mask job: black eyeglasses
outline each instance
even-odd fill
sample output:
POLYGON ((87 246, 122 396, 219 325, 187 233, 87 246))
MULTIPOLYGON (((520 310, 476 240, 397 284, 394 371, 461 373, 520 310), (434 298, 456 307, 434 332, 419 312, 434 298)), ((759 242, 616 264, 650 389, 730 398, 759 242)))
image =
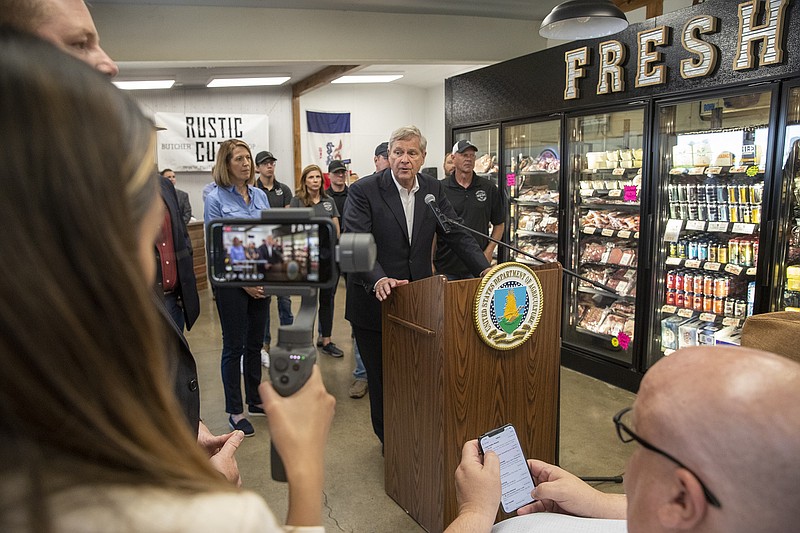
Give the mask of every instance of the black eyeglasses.
POLYGON ((663 456, 691 473, 697 479, 701 486, 708 502, 714 507, 721 508, 720 502, 706 486, 696 473, 676 458, 664 451, 651 444, 637 435, 627 426, 621 420, 623 416, 633 409, 631 407, 627 407, 615 415, 613 419, 620 440, 624 443, 635 441, 645 448, 663 456))

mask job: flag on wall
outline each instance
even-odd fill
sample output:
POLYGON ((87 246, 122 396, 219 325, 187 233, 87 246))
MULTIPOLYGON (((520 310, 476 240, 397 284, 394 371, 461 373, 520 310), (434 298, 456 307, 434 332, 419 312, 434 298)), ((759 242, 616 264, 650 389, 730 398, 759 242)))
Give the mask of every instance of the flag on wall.
POLYGON ((324 173, 327 173, 327 169, 330 162, 337 159, 350 162, 350 113, 335 113, 306 111, 309 146, 311 164, 318 164, 324 173))
POLYGON ((259 151, 269 149, 269 115, 253 114, 235 114, 171 113, 159 112, 155 114, 155 122, 166 129, 157 133, 157 159, 159 169, 170 168, 176 171, 212 171, 219 144, 227 139, 238 138, 248 143, 254 156, 259 151))

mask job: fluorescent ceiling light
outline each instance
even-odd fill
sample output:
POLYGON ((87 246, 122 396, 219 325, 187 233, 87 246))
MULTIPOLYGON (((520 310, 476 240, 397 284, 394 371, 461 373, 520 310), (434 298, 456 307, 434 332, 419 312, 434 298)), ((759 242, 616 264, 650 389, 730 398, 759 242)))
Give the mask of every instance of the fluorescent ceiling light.
POLYGON ((550 39, 569 40, 587 39, 607 36, 623 30, 628 27, 628 22, 623 12, 610 0, 568 0, 553 8, 550 14, 542 21, 539 31, 540 36, 550 39))
POLYGON ((170 89, 174 84, 176 80, 141 80, 139 81, 112 81, 112 83, 122 90, 134 90, 157 89, 170 89))
POLYGON ((404 77, 402 74, 380 74, 378 75, 346 75, 338 78, 332 81, 333 84, 354 83, 388 83, 404 77))
POLYGON ((273 86, 281 85, 291 78, 288 76, 274 76, 270 77, 231 78, 213 78, 206 86, 210 88, 229 87, 273 86))

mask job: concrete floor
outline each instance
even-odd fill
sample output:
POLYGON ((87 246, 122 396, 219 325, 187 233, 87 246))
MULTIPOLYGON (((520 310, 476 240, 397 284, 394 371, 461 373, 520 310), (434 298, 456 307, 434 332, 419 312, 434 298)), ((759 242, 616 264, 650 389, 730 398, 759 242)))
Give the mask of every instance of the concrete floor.
MULTIPOLYGON (((341 284, 336 296, 333 341, 346 352, 344 358, 336 359, 321 353, 318 359, 327 389, 337 398, 336 412, 327 446, 325 490, 325 525, 327 530, 357 533, 388 532, 419 532, 424 530, 385 494, 383 462, 380 444, 371 429, 368 398, 351 399, 348 395, 354 365, 349 323, 344 320, 345 289, 341 284)), ((608 476, 621 474, 633 447, 621 443, 617 437, 611 419, 616 412, 633 402, 634 394, 562 367, 561 376, 561 408, 559 452, 561 466, 580 476, 608 476)), ((201 387, 201 416, 212 432, 218 434, 230 431, 225 413, 219 366, 221 347, 221 332, 215 305, 209 290, 201 292, 201 316, 187 336, 197 361, 201 387)), ((265 417, 250 417, 257 432, 240 446, 237 457, 245 488, 263 495, 280 522, 285 519, 287 507, 286 484, 271 481, 269 462, 269 435, 265 417)), ((271 310, 271 325, 275 341, 278 325, 277 306, 273 299, 271 310)), ((606 483, 597 485, 603 491, 622 492, 622 485, 606 483)), ((299 298, 293 298, 293 310, 299 309, 299 298)))

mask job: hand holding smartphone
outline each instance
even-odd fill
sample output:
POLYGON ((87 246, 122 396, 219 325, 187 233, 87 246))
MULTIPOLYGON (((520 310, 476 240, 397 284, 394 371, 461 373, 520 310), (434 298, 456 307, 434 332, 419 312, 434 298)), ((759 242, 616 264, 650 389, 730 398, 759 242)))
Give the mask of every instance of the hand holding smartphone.
POLYGON ((481 454, 493 450, 498 456, 500 463, 500 472, 502 496, 501 501, 505 513, 511 513, 524 506, 533 502, 531 493, 535 486, 514 427, 510 423, 488 432, 481 436, 478 440, 481 454))

